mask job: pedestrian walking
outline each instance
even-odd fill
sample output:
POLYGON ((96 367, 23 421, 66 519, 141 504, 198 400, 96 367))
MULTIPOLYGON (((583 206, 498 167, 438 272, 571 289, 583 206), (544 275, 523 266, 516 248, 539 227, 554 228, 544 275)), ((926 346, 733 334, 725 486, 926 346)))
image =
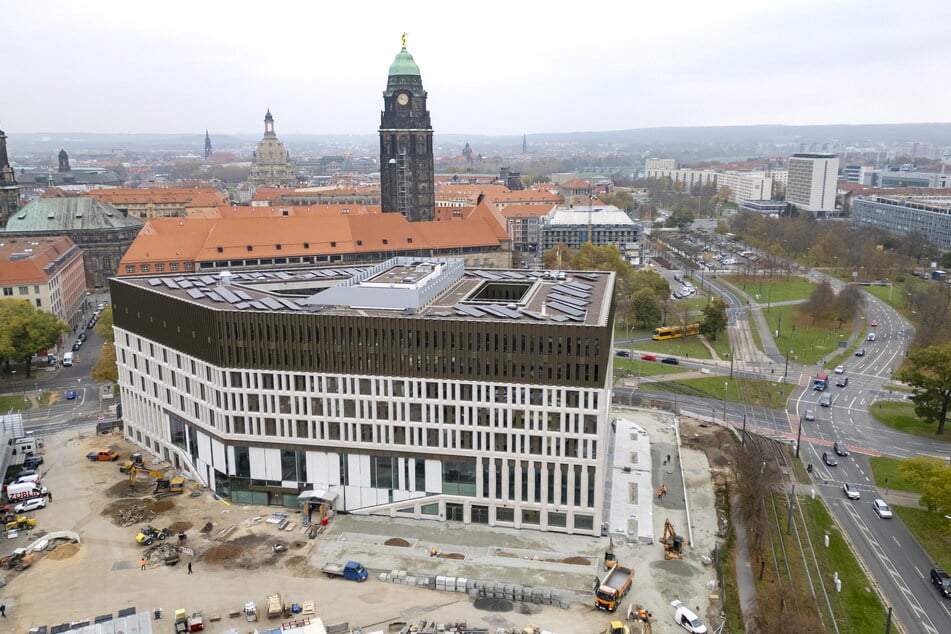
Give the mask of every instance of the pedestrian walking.
POLYGON ((49 502, 51 502, 53 501, 53 497, 51 492, 49 491, 47 491, 47 495, 49 502))
POLYGON ((187 565, 187 574, 193 574, 192 566, 192 562, 189 562, 187 565))
POLYGON ((658 499, 661 499, 663 496, 663 489, 658 489, 657 494, 658 499))
POLYGON ((666 464, 670 464, 671 462, 671 456, 669 453, 666 457, 666 464))
POLYGON ((667 488, 666 485, 662 485, 661 489, 661 493, 662 497, 666 496, 667 492, 667 488))
POLYGON ((140 561, 140 570, 146 570, 147 561, 143 556, 140 561))
POLYGON ((5 615, 6 608, 5 604, 0 604, 0 617, 6 618, 6 613, 5 615))

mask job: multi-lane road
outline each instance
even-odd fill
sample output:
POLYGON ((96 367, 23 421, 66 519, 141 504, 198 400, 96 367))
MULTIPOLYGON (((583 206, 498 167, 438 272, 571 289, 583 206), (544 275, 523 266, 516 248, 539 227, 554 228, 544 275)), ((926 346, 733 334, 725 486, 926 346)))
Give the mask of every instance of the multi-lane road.
MULTIPOLYGON (((884 386, 904 359, 914 332, 912 325, 886 303, 866 293, 866 324, 858 331, 865 354, 848 358, 840 375, 819 366, 789 366, 789 380, 799 379, 783 411, 711 399, 677 396, 679 410, 738 426, 745 419, 748 430, 795 440, 802 424, 800 451, 807 463, 813 464, 816 490, 825 500, 837 522, 848 537, 903 629, 908 633, 934 634, 951 631, 951 602, 941 597, 930 583, 929 572, 933 563, 899 518, 882 519, 873 511, 872 500, 885 496, 874 486, 868 456, 886 455, 900 458, 925 454, 951 459, 951 445, 937 444, 926 439, 898 432, 878 423, 868 412, 873 403, 885 399, 903 399, 905 394, 893 393, 884 386), (825 393, 833 396, 829 408, 818 405, 822 393, 812 390, 812 377, 819 372, 828 373, 831 382, 825 393), (840 442, 849 452, 849 456, 835 456, 838 462, 834 468, 823 463, 822 453, 833 453, 833 442, 840 442), (841 485, 846 482, 853 484, 862 496, 857 501, 846 498, 841 485), (815 412, 816 421, 805 421, 802 416, 808 408, 815 412), (835 385, 841 376, 850 379, 845 387, 835 385), (871 331, 875 333, 874 341, 864 340, 871 331)), ((737 364, 733 374, 776 380, 775 368, 782 358, 764 324, 750 324, 744 310, 746 304, 727 287, 714 281, 715 288, 730 304, 728 312, 731 339, 749 362, 737 364), (742 342, 751 340, 748 330, 758 326, 767 357, 749 350, 742 342)), ((727 364, 682 360, 680 366, 723 374, 730 372, 727 364)), ((620 388, 614 392, 622 400, 630 397, 659 398, 659 393, 620 388)), ((834 287, 841 288, 845 283, 830 279, 834 287)), ((822 276, 821 272, 811 272, 814 279, 822 276)))

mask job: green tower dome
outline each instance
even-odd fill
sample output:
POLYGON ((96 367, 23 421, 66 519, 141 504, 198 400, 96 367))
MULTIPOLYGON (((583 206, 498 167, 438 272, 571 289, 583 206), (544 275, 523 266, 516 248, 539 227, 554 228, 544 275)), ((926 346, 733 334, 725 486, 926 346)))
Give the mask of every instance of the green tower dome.
POLYGON ((420 76, 420 71, 411 54, 410 55, 404 46, 398 54, 389 69, 389 76, 400 75, 407 75, 420 76))

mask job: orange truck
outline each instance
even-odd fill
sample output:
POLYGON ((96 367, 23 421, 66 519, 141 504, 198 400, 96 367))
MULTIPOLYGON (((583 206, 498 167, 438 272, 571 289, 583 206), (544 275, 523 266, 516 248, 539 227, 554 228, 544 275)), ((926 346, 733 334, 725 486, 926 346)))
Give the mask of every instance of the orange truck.
POLYGON ((600 582, 596 590, 595 604, 598 609, 614 612, 629 589, 635 574, 633 568, 624 567, 618 563, 610 570, 600 582))
POLYGON ((97 452, 91 452, 86 455, 86 458, 92 461, 115 461, 119 459, 119 455, 116 451, 109 449, 111 450, 101 450, 97 452))

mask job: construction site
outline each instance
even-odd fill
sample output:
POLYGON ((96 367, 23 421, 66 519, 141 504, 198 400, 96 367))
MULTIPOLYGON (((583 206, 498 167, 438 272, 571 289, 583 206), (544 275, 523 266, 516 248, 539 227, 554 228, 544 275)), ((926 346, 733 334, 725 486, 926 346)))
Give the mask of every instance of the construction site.
POLYGON ((712 483, 723 463, 692 447, 730 443, 723 429, 703 427, 646 410, 617 411, 617 434, 643 438, 650 455, 639 458, 640 474, 622 468, 625 452, 613 454, 619 477, 604 486, 647 490, 647 496, 631 494, 629 509, 613 508, 605 537, 597 538, 441 522, 423 522, 372 516, 335 515, 323 506, 309 516, 303 509, 232 505, 162 464, 152 464, 117 432, 98 436, 93 430, 47 437, 41 476, 56 501, 32 513, 36 526, 11 527, 2 555, 30 549, 28 565, 3 570, 5 586, 0 591, 9 623, 16 631, 48 634, 106 622, 120 614, 138 614, 155 631, 255 632, 295 621, 308 632, 371 632, 450 631, 534 633, 683 632, 675 617, 681 604, 715 627, 720 604, 712 561, 720 525, 712 483), (118 454, 118 459, 86 459, 101 452, 118 454))

